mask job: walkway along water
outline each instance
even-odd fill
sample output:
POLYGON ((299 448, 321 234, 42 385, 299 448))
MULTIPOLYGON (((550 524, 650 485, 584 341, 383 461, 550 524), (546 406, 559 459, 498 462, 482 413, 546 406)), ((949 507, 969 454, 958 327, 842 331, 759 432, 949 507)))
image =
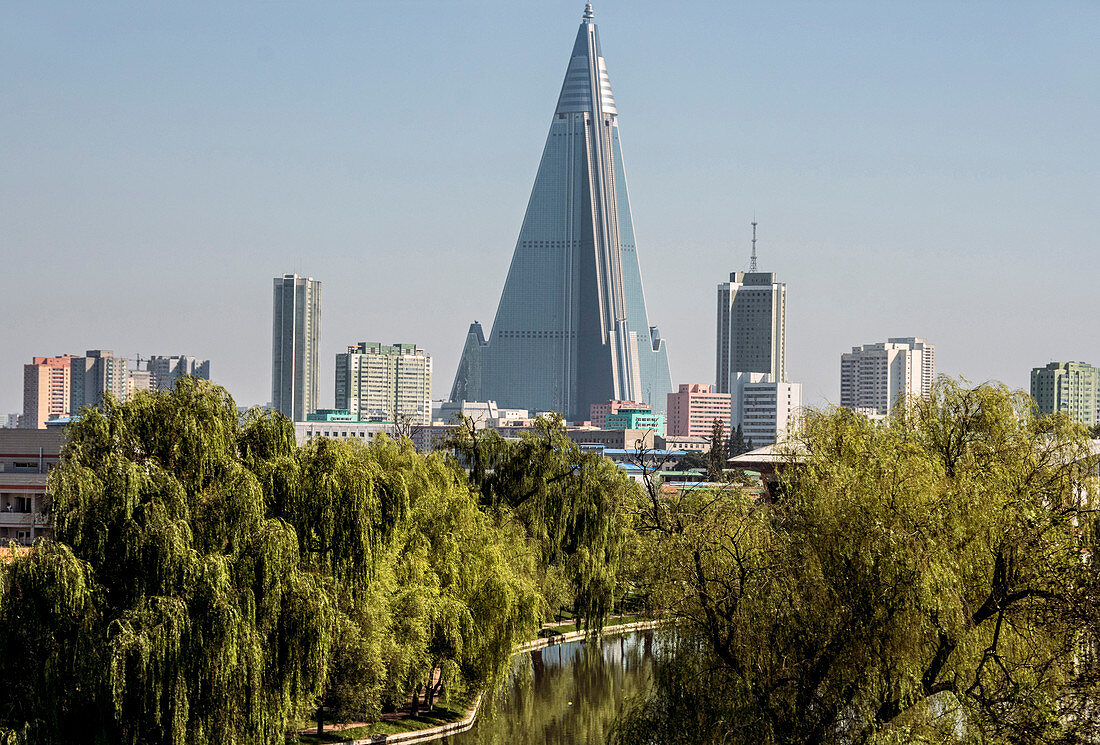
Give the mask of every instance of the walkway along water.
POLYGON ((530 666, 524 657, 516 660, 511 679, 499 692, 480 696, 462 720, 428 729, 350 741, 338 745, 409 745, 443 739, 445 745, 521 745, 529 741, 540 745, 571 744, 576 740, 593 745, 600 743, 620 710, 623 700, 648 690, 652 666, 653 631, 661 621, 646 621, 605 628, 598 646, 585 645, 583 631, 567 633, 550 639, 533 640, 517 647, 513 654, 531 653, 530 666))

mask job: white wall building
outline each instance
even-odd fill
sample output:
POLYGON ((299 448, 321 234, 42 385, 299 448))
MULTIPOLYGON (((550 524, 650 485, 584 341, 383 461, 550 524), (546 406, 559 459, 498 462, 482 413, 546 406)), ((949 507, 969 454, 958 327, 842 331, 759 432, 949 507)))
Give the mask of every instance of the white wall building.
POLYGON ((731 432, 740 426, 746 443, 750 441, 754 449, 779 442, 796 427, 802 406, 802 384, 784 381, 776 382, 771 375, 763 373, 740 373, 732 378, 734 404, 731 422, 731 432))
POLYGON ((886 416, 899 404, 930 393, 935 379, 935 346, 921 338, 910 337, 906 338, 891 338, 886 342, 853 347, 852 352, 841 355, 841 406, 873 416, 886 416))
POLYGON ((427 425, 431 423, 432 357, 412 344, 383 345, 377 342, 362 342, 336 357, 335 384, 336 409, 347 409, 358 421, 406 421, 415 425, 427 425))
POLYGON ((470 419, 480 428, 506 426, 511 422, 520 421, 527 421, 531 419, 529 411, 525 409, 511 409, 499 407, 495 401, 476 402, 472 401, 444 401, 433 404, 432 421, 444 424, 451 424, 455 416, 460 414, 470 419))
POLYGON ((777 281, 775 273, 761 272, 735 272, 730 274, 730 282, 718 285, 716 360, 716 392, 733 394, 734 377, 740 373, 763 373, 771 375, 773 380, 786 381, 785 336, 786 284, 777 281))

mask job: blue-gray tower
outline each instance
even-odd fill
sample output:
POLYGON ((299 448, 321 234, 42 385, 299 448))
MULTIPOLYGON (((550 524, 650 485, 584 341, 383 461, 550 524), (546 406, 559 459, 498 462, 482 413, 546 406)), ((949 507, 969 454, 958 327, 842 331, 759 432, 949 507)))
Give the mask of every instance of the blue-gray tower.
POLYGON ((576 39, 489 339, 476 321, 470 327, 451 394, 451 400, 495 400, 501 407, 560 412, 569 419, 588 419, 590 405, 616 399, 649 403, 655 411, 664 412, 672 388, 665 342, 648 322, 620 144, 618 116, 592 10, 588 3, 576 39))

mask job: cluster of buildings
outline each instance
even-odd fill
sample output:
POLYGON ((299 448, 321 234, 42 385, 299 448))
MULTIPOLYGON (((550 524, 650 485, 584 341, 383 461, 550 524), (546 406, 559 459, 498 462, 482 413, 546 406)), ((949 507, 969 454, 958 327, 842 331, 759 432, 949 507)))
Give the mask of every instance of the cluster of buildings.
POLYGON ((154 356, 144 360, 139 356, 132 367, 128 358, 114 356, 112 350, 89 350, 82 356, 66 354, 54 357, 34 357, 30 363, 24 365, 23 410, 22 415, 7 415, 7 428, 41 429, 51 425, 64 424, 84 407, 99 405, 107 393, 124 402, 140 390, 168 390, 184 375, 209 379, 210 361, 187 356, 154 356))
MULTIPOLYGON (((509 434, 523 429, 541 412, 558 412, 578 442, 615 448, 670 446, 691 450, 707 449, 716 420, 727 438, 738 432, 742 442, 758 447, 774 443, 796 424, 802 405, 802 384, 788 380, 786 360, 786 285, 757 267, 755 221, 749 270, 733 272, 717 291, 716 375, 713 382, 672 385, 666 341, 648 316, 620 146, 618 112, 590 7, 580 25, 494 321, 488 332, 477 320, 469 327, 448 401, 431 403, 432 357, 414 345, 361 342, 336 356, 335 409, 317 408, 321 282, 289 273, 274 280, 272 405, 295 421, 299 437, 351 437, 369 441, 384 432, 406 432, 426 445, 449 428, 456 413, 509 434)), ((910 337, 857 348, 842 359, 843 404, 878 418, 899 402, 928 391, 935 376, 934 345, 910 337)))
MULTIPOLYGON (((299 441, 323 437, 371 441, 382 434, 408 434, 420 448, 430 448, 453 429, 460 414, 477 427, 493 427, 509 438, 530 429, 538 415, 555 411, 565 420, 569 437, 627 465, 641 446, 658 457, 708 450, 716 421, 731 441, 736 433, 744 444, 757 448, 780 441, 797 423, 802 404, 802 384, 788 380, 786 360, 786 284, 757 267, 755 221, 748 272, 736 271, 717 286, 715 381, 672 385, 668 345, 648 316, 619 138, 618 113, 590 4, 579 28, 501 298, 489 333, 475 320, 468 329, 448 400, 432 402, 432 356, 414 344, 360 341, 335 357, 334 409, 319 408, 320 280, 289 273, 273 280, 271 406, 293 420, 299 441)), ((0 438, 0 538, 27 543, 50 529, 42 508, 48 471, 59 460, 63 424, 83 407, 98 405, 108 393, 123 401, 142 390, 168 390, 181 376, 210 377, 210 361, 181 355, 129 360, 106 350, 89 350, 82 356, 36 357, 24 367, 23 414, 6 416, 0 438)), ((840 356, 841 405, 875 420, 931 390, 936 375, 935 346, 922 338, 904 337, 856 347, 840 356)), ((1060 411, 1091 426, 1100 425, 1100 369, 1081 362, 1053 363, 1031 371, 1031 392, 1040 411, 1060 411)))

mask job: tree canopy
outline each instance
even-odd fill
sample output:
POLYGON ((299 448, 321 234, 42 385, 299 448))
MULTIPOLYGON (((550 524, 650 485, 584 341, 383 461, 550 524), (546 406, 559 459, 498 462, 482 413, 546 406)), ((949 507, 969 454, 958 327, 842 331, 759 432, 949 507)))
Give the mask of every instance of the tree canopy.
POLYGON ((482 510, 463 473, 443 455, 418 456, 409 442, 384 439, 375 445, 321 440, 296 448, 291 423, 277 414, 251 412, 242 422, 229 394, 217 386, 184 377, 171 393, 138 395, 126 404, 108 398, 101 409, 86 409, 69 429, 60 467, 49 476, 57 534, 0 571, 0 737, 17 743, 271 743, 323 702, 338 712, 364 716, 422 693, 429 699, 450 683, 484 684, 503 670, 514 644, 534 630, 540 603, 534 568, 538 560, 518 526, 482 510))
POLYGON ((660 563, 653 574, 662 605, 683 620, 681 639, 659 666, 657 693, 627 714, 617 735, 623 743, 719 743, 1082 742, 1096 733, 1097 571, 1096 563, 1095 466, 1083 428, 1060 416, 1036 416, 1029 397, 990 384, 971 388, 942 379, 932 395, 879 424, 844 410, 808 413, 775 501, 754 500, 734 490, 693 490, 654 500, 638 526, 660 563))

